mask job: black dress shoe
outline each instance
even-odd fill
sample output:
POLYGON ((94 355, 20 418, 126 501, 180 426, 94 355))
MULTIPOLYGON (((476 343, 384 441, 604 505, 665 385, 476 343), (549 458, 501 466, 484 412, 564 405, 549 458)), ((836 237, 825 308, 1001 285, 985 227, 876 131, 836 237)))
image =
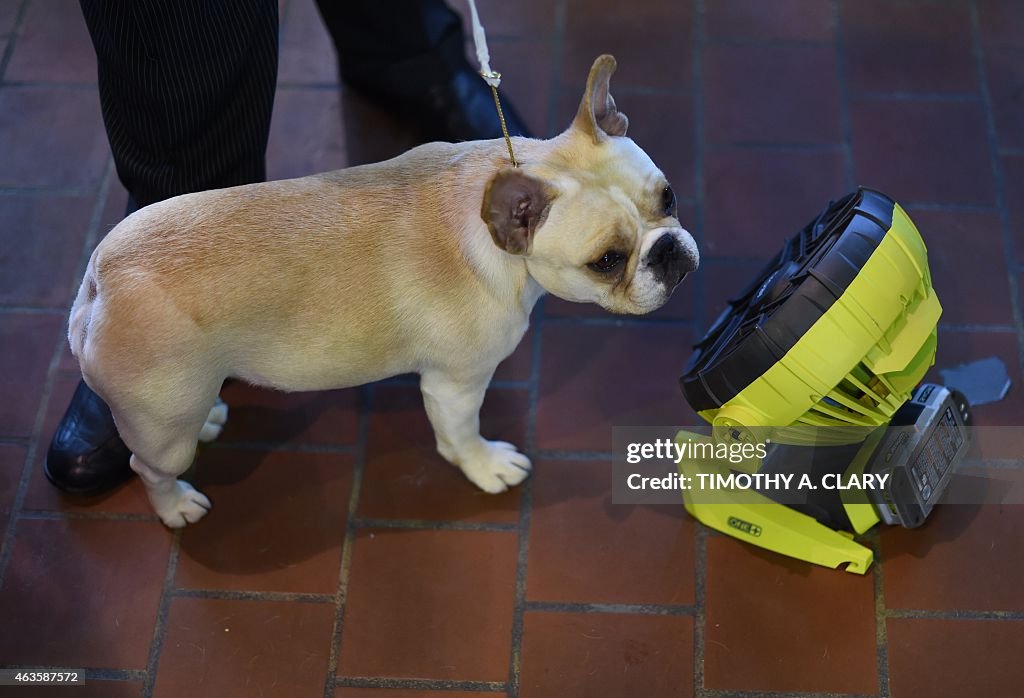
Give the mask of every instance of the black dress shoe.
MULTIPOLYGON (((416 128, 422 142, 484 140, 504 137, 491 89, 479 74, 467 63, 463 63, 445 79, 420 84, 412 90, 408 84, 393 86, 387 78, 364 82, 352 77, 345 78, 348 85, 357 92, 380 105, 416 128)), ((513 106, 501 95, 502 110, 510 136, 531 136, 529 130, 513 106)))
POLYGON ((50 444, 43 471, 51 483, 67 493, 88 496, 100 494, 129 479, 133 473, 129 464, 131 453, 119 436, 109 408, 100 397, 81 380, 50 444))

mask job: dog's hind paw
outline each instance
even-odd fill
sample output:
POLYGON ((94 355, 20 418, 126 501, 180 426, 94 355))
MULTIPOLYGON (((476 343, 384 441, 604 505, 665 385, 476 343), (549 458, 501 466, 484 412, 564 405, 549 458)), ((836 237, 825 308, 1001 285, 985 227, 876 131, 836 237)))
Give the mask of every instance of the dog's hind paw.
POLYGON ((460 466, 467 478, 485 492, 497 494, 521 483, 529 476, 532 466, 528 457, 517 450, 513 444, 500 441, 484 441, 483 453, 475 458, 468 460, 460 466))
POLYGON ((175 485, 175 490, 166 498, 172 501, 155 506, 156 512, 165 525, 171 528, 181 528, 188 524, 197 522, 209 511, 212 505, 208 497, 195 489, 187 482, 176 480, 175 485))
POLYGON ((216 404, 212 407, 208 416, 199 434, 198 440, 202 442, 209 442, 214 440, 219 436, 227 421, 228 415, 228 405, 218 398, 216 404))

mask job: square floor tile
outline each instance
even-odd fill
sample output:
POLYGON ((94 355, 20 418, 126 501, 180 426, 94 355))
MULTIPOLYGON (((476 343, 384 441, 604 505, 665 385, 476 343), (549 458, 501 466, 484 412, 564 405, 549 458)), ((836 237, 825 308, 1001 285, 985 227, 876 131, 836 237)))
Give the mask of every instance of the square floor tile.
POLYGON ((341 114, 345 160, 346 166, 352 166, 383 161, 401 154, 418 144, 414 131, 393 113, 363 97, 342 85, 341 114))
MULTIPOLYGON (((881 554, 883 559, 885 603, 887 608, 900 609, 1002 611, 1024 611, 1024 596, 1016 582, 1024 573, 1019 532, 1024 528, 1024 505, 994 504, 947 504, 937 508, 921 528, 908 530, 898 526, 882 527, 881 554)), ((962 473, 984 477, 987 472, 969 468, 962 473)), ((990 476, 999 477, 999 472, 993 471, 990 476)))
POLYGON ((0 614, 18 633, 0 633, 0 655, 5 663, 77 667, 142 669, 146 667, 172 535, 158 523, 91 520, 22 520, 18 524, 12 552, 0 596, 0 614))
POLYGON ((277 88, 267 150, 267 180, 295 178, 347 167, 345 139, 342 125, 340 92, 333 90, 314 90, 291 88, 277 88))
POLYGON ((33 428, 49 365, 59 337, 64 331, 65 318, 61 315, 10 313, 2 313, 0 317, 0 436, 29 437, 33 428))
POLYGON ((946 3, 918 0, 895 2, 884 0, 844 0, 840 11, 847 76, 851 90, 860 91, 942 92, 972 92, 977 90, 977 76, 971 42, 969 9, 966 3, 946 3))
POLYGON ((688 3, 661 1, 630 5, 608 0, 569 0, 565 10, 565 30, 561 85, 582 97, 590 67, 597 56, 607 52, 618 59, 618 71, 612 79, 612 93, 617 85, 668 90, 686 90, 692 85, 692 10, 688 3))
MULTIPOLYGON (((518 518, 520 488, 516 487, 497 495, 485 493, 470 482, 459 469, 445 461, 436 451, 435 439, 424 409, 420 391, 415 386, 376 386, 370 420, 365 469, 358 509, 359 516, 372 519, 410 519, 515 522, 518 518)), ((481 432, 486 438, 511 442, 522 448, 525 435, 528 394, 520 390, 491 389, 486 393, 481 419, 481 432)))
POLYGON ((0 35, 13 31, 20 9, 23 4, 22 0, 0 0, 0 35))
MULTIPOLYGON (((700 329, 705 331, 711 327, 720 314, 729 307, 729 300, 738 297, 758 278, 767 260, 718 260, 711 258, 702 261, 701 272, 706 276, 703 315, 703 325, 700 329)), ((780 240, 779 249, 783 246, 780 240)))
MULTIPOLYGON (((489 41, 491 66, 502 73, 501 90, 503 108, 507 109, 508 104, 512 105, 534 137, 539 138, 553 136, 568 127, 569 122, 548 124, 554 49, 551 42, 539 37, 531 37, 527 40, 503 40, 489 41)), ((475 50, 469 59, 472 65, 476 65, 475 50)))
POLYGON ((290 4, 287 12, 282 15, 278 75, 278 82, 288 84, 336 84, 338 80, 337 68, 338 62, 333 43, 317 8, 317 2, 300 1, 290 4))
POLYGON ((49 398, 40 440, 23 504, 24 509, 69 512, 98 512, 155 515, 149 503, 142 481, 135 477, 111 491, 94 497, 85 497, 64 494, 46 479, 43 469, 49 444, 78 384, 81 379, 79 374, 58 370, 49 398))
POLYGON ((611 463, 606 461, 563 461, 545 460, 536 464, 532 494, 533 506, 530 522, 526 594, 530 601, 644 604, 692 604, 694 600, 694 525, 681 505, 675 506, 637 506, 613 504, 611 500, 611 463))
POLYGON ((852 139, 856 178, 859 184, 879 189, 903 204, 911 202, 932 202, 950 204, 991 204, 995 202, 994 188, 985 121, 981 104, 973 102, 915 101, 870 99, 854 101, 851 107, 852 139))
MULTIPOLYGON (((143 684, 139 681, 125 681, 88 679, 84 685, 80 685, 73 688, 74 698, 141 698, 143 691, 143 684)), ((68 686, 37 686, 32 689, 31 698, 68 698, 68 686)))
POLYGON ((85 186, 97 183, 108 161, 110 150, 103 126, 97 90, 91 89, 63 89, 56 87, 22 87, 6 86, 0 92, 0 152, 4 153, 4 166, 0 172, 0 187, 85 186))
POLYGON ((482 681, 505 681, 508 677, 518 536, 502 532, 364 529, 357 531, 344 617, 338 674, 345 676, 383 676, 482 681))
POLYGON ((1013 324, 1013 319, 1009 278, 1009 269, 1005 270, 1005 254, 1001 222, 997 213, 979 212, 916 210, 911 207, 908 212, 922 236, 928 249, 928 263, 931 270, 933 284, 943 307, 942 322, 968 324, 1013 324))
MULTIPOLYGON (((693 98, 688 95, 666 95, 627 94, 616 98, 617 105, 629 118, 628 135, 646 152, 665 175, 679 198, 692 198, 695 194, 694 164, 695 158, 695 134, 693 116, 693 98)), ((687 226, 689 222, 680 217, 681 224, 687 226)), ((682 207, 681 213, 686 214, 686 208, 682 207)))
POLYGON ((26 447, 13 444, 0 444, 0 540, 3 540, 20 482, 26 456, 26 447))
POLYGON ((500 363, 495 372, 493 380, 498 381, 517 381, 524 382, 530 379, 533 363, 533 336, 535 330, 531 327, 526 333, 512 354, 500 363))
POLYGON ((357 438, 360 399, 358 389, 289 393, 249 385, 241 381, 232 381, 221 390, 221 397, 229 406, 228 422, 218 441, 223 443, 240 442, 273 444, 340 445, 354 444, 357 438))
POLYGON ((706 184, 704 254, 766 260, 778 252, 784 242, 817 216, 831 200, 840 198, 850 190, 845 177, 842 155, 838 152, 803 152, 718 150, 710 152, 706 157, 705 178, 706 184))
POLYGON ((267 698, 320 698, 324 693, 335 608, 333 604, 291 603, 287 602, 190 598, 176 598, 171 602, 153 696, 157 698, 178 698, 182 696, 219 698, 235 695, 258 695, 267 698))
POLYGON ((976 0, 976 5, 978 9, 978 21, 980 38, 984 45, 1012 45, 1020 47, 1024 46, 1024 7, 1016 0, 976 0))
POLYGON ((1010 148, 1024 148, 1024 48, 1013 49, 1000 48, 987 50, 985 62, 993 112, 999 145, 1010 148))
POLYGON ((548 698, 552 696, 642 696, 646 698, 680 698, 693 695, 693 619, 685 616, 671 616, 529 612, 524 615, 524 631, 519 695, 523 698, 548 698))
POLYGON ((69 308, 73 299, 72 290, 72 277, 77 273, 93 207, 93 199, 86 197, 28 197, 13 196, 0 199, 0 303, 14 305, 58 307, 63 310, 69 308))
POLYGON ((75 0, 33 0, 28 7, 19 29, 16 46, 4 75, 5 81, 34 82, 45 81, 95 83, 97 79, 96 56, 80 6, 75 0))
MULTIPOLYGON (((556 6, 548 0, 521 0, 515 3, 508 3, 501 0, 480 0, 476 3, 481 21, 485 28, 489 41, 492 36, 496 38, 505 37, 533 37, 542 38, 551 34, 555 27, 556 6)), ((462 15, 464 22, 464 31, 467 37, 471 37, 472 33, 468 8, 454 2, 450 7, 462 15)))
POLYGON ((835 50, 831 47, 799 46, 744 46, 711 44, 706 47, 704 53, 704 121, 707 141, 714 143, 771 143, 804 144, 837 143, 840 139, 839 94, 835 50))
POLYGON ((961 698, 965 696, 984 696, 988 698, 1013 698, 1021 693, 1020 647, 1024 646, 1024 621, 980 620, 898 619, 892 618, 887 621, 890 686, 892 698, 915 698, 922 695, 931 698, 961 698))
POLYGON ((227 449, 207 449, 200 457, 193 485, 212 499, 214 509, 198 524, 184 530, 175 584, 180 587, 195 588, 332 594, 336 590, 353 474, 353 457, 347 454, 268 452, 227 449))
POLYGON ((770 4, 760 0, 714 0, 705 6, 705 28, 707 36, 713 39, 754 39, 780 41, 831 41, 833 32, 831 4, 823 0, 774 0, 770 4))
POLYGON ((543 330, 539 397, 536 413, 536 446, 542 449, 605 451, 611 450, 612 426, 660 426, 695 423, 695 417, 680 393, 677 381, 693 341, 692 333, 686 328, 644 325, 599 326, 567 324, 548 324, 543 330))
POLYGON ((710 689, 791 692, 822 692, 875 694, 878 690, 875 638, 875 612, 872 578, 815 566, 774 554, 723 536, 711 536, 707 541, 705 636, 705 686, 710 689))

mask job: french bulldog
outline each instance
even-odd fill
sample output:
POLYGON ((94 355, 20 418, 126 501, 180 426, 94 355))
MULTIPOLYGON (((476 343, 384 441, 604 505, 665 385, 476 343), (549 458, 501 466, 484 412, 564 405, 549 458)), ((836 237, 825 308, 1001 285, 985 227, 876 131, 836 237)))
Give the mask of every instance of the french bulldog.
POLYGON ((228 414, 217 393, 228 376, 279 390, 302 391, 353 386, 404 373, 417 373, 439 453, 482 490, 495 494, 522 482, 530 473, 531 461, 510 443, 485 440, 479 433, 479 411, 494 370, 521 342, 534 304, 545 292, 570 301, 595 303, 615 313, 643 314, 662 306, 685 275, 698 267, 698 252, 693 238, 679 223, 674 192, 653 160, 627 136, 628 118, 618 110, 608 87, 617 62, 607 54, 594 61, 580 107, 569 129, 551 140, 513 139, 520 166, 510 166, 504 140, 425 144, 384 162, 310 176, 183 195, 139 210, 116 226, 94 251, 70 314, 68 338, 87 384, 108 403, 156 514, 172 529, 197 521, 211 508, 208 498, 178 477, 190 467, 199 441, 217 437, 228 414))

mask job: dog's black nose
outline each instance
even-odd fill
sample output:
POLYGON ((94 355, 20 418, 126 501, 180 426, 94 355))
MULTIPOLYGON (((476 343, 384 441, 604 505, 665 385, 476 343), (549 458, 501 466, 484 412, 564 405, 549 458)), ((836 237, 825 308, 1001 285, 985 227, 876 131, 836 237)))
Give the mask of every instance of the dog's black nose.
POLYGON ((677 284, 690 272, 696 269, 696 262, 689 253, 683 249, 677 237, 671 233, 665 233, 648 249, 647 262, 652 269, 655 278, 667 286, 673 287, 677 284))

